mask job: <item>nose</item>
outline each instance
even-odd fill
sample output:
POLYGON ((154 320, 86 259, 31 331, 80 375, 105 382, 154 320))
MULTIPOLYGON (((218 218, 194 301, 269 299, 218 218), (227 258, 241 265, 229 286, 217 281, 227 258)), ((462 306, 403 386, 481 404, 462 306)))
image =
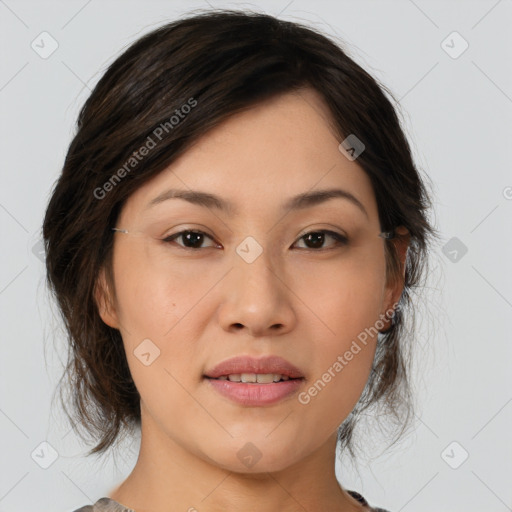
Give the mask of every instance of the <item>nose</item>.
POLYGON ((229 333, 244 330, 253 337, 272 336, 283 334, 293 329, 297 321, 294 309, 294 294, 283 272, 274 269, 265 251, 257 259, 249 263, 239 256, 234 259, 234 267, 225 278, 223 285, 222 303, 219 310, 219 320, 222 328, 229 333))

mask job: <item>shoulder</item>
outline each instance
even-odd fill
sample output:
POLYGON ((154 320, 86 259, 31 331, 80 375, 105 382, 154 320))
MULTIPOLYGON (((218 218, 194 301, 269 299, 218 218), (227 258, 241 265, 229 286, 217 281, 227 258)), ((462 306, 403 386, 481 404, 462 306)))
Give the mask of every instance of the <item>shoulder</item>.
POLYGON ((365 498, 359 493, 355 491, 349 490, 347 490, 348 493, 357 500, 363 505, 368 508, 368 512, 389 512, 388 510, 378 507, 371 507, 365 498))
POLYGON ((73 511, 74 512, 93 512, 93 505, 87 505, 73 511))
POLYGON ((111 499, 106 497, 102 497, 92 505, 86 505, 72 512, 136 512, 128 508, 111 499))

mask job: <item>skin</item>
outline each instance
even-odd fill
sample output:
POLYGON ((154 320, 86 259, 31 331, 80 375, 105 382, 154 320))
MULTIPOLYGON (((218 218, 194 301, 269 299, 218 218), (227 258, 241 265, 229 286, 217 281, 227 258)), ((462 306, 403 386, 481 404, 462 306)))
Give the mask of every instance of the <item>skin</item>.
MULTIPOLYGON (((136 191, 127 201, 116 225, 135 235, 115 234, 113 253, 113 291, 102 272, 97 299, 103 321, 121 331, 131 373, 141 396, 142 438, 138 461, 128 478, 108 496, 138 512, 191 511, 356 511, 365 509, 338 483, 335 474, 336 430, 357 403, 370 373, 375 350, 376 336, 305 406, 294 395, 268 407, 241 406, 215 392, 203 378, 205 370, 232 356, 278 354, 302 370, 306 380, 300 391, 307 390, 348 349, 361 331, 372 326, 397 302, 403 289, 402 279, 386 279, 385 254, 374 193, 369 178, 356 161, 350 161, 337 149, 341 141, 331 128, 329 110, 315 90, 307 89, 275 98, 231 118, 209 132, 171 166, 136 191), (211 192, 233 202, 239 210, 235 216, 173 198, 145 210, 151 199, 170 188, 211 192), (281 205, 288 197, 322 188, 344 188, 358 198, 366 210, 367 216, 352 203, 339 197, 301 211, 282 213, 281 205), (187 229, 206 231, 202 249, 182 249, 186 241, 181 236, 168 246, 156 239, 187 229), (349 236, 348 246, 341 246, 328 235, 319 249, 307 244, 302 235, 327 229, 349 236), (249 235, 261 245, 263 253, 250 265, 234 250, 249 235), (133 352, 147 337, 160 349, 160 356, 146 367, 133 352), (250 441, 261 454, 261 459, 249 469, 236 455, 250 441)), ((406 257, 407 243, 397 241, 402 263, 406 257)))

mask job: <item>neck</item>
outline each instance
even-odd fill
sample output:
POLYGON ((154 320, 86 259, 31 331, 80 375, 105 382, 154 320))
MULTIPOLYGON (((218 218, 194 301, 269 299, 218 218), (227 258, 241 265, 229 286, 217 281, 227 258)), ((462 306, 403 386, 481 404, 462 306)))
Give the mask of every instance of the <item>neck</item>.
POLYGON ((364 507, 346 492, 337 481, 335 471, 336 431, 331 435, 326 443, 303 459, 281 470, 243 473, 237 473, 216 465, 205 456, 191 452, 157 428, 150 428, 151 420, 143 421, 140 452, 136 465, 126 480, 108 496, 112 499, 138 512, 166 512, 177 510, 193 512, 232 512, 240 510, 266 512, 324 511, 349 512, 364 511, 364 507))

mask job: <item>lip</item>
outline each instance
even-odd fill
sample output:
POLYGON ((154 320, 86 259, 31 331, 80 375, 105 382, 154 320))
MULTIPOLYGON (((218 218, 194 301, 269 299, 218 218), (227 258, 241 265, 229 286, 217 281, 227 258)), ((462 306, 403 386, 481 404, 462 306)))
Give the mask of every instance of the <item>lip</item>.
MULTIPOLYGON (((237 356, 223 361, 214 367, 206 371, 204 376, 214 379, 224 375, 248 373, 263 374, 267 374, 271 373, 285 375, 293 379, 304 379, 304 375, 298 368, 288 361, 278 356, 266 356, 259 358, 248 356, 237 356)), ((271 383, 266 386, 272 386, 271 383)))
POLYGON ((250 406, 265 406, 274 404, 297 392, 304 382, 304 378, 298 378, 291 380, 265 384, 234 382, 227 380, 216 380, 212 378, 205 377, 205 381, 211 385, 220 394, 241 405, 250 406))
POLYGON ((204 379, 220 394, 239 404, 247 406, 261 406, 272 405, 297 392, 305 380, 304 374, 294 365, 285 359, 278 356, 266 356, 258 358, 247 356, 237 356, 226 360, 205 372, 204 379), (288 376, 291 380, 270 383, 266 384, 235 382, 227 380, 214 380, 219 377, 231 374, 241 374, 243 373, 266 374, 272 373, 288 376))

